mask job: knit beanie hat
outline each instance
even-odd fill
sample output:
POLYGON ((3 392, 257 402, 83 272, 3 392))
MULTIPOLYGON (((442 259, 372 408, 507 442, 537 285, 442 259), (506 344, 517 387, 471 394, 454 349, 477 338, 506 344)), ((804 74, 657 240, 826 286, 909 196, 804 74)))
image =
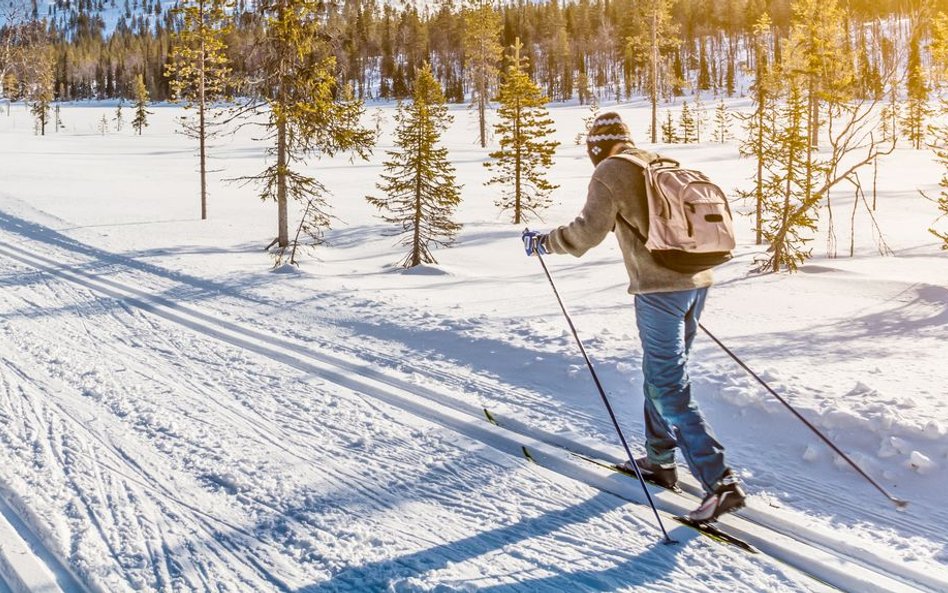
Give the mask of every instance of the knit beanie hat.
POLYGON ((587 136, 587 152, 594 165, 597 165, 608 156, 613 147, 620 143, 634 144, 629 129, 616 112, 610 112, 599 115, 593 122, 587 136))

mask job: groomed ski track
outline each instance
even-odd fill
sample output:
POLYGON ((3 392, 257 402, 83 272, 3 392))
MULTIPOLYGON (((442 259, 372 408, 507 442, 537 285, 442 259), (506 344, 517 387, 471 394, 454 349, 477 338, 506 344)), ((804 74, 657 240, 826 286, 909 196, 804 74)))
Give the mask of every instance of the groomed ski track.
MULTIPOLYGON (((524 446, 541 467, 640 505, 640 516, 649 520, 651 512, 645 507, 640 485, 627 477, 601 469, 566 453, 567 449, 610 461, 610 453, 578 444, 501 416, 496 426, 487 422, 480 407, 461 401, 437 387, 421 386, 373 369, 370 365, 278 338, 245 325, 219 319, 193 307, 182 305, 131 285, 81 271, 81 263, 67 257, 57 260, 4 240, 0 242, 0 256, 120 302, 125 307, 138 309, 203 335, 268 358, 372 398, 445 427, 511 455, 521 456, 524 446)), ((855 592, 948 591, 948 576, 921 571, 857 548, 844 541, 776 520, 766 512, 752 508, 735 517, 727 517, 723 523, 726 529, 776 560, 839 590, 855 592)), ((676 528, 669 515, 686 513, 693 501, 668 492, 652 492, 669 530, 676 528)), ((6 219, 2 227, 9 232, 12 224, 6 219)), ((44 246, 54 251, 58 246, 47 242, 44 246)), ((655 540, 661 539, 656 527, 655 540)))

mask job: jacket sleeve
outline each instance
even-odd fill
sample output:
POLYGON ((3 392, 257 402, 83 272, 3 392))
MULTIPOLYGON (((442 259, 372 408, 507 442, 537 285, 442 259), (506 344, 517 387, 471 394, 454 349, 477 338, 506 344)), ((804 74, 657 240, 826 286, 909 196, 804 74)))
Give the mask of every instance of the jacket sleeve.
POLYGON ((586 202, 579 216, 567 225, 561 226, 550 233, 547 242, 548 246, 553 253, 568 254, 579 257, 603 241, 610 231, 614 229, 618 213, 618 207, 611 188, 594 174, 589 186, 586 202))

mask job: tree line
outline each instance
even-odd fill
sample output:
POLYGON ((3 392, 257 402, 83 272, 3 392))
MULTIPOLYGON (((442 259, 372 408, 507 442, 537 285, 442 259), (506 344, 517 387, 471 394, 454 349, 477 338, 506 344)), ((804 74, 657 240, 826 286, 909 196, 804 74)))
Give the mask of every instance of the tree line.
MULTIPOLYGON (((412 106, 399 111, 399 139, 413 139, 401 149, 421 151, 410 161, 391 155, 382 189, 400 204, 370 197, 381 210, 415 208, 403 223, 413 237, 411 265, 432 259, 430 251, 417 241, 447 244, 457 228, 446 213, 458 193, 449 187, 453 176, 436 147, 438 133, 449 119, 438 104, 469 101, 477 110, 480 145, 488 146, 487 107, 498 100, 500 149, 492 153, 495 183, 513 186, 497 205, 513 211, 516 224, 546 207, 553 186, 542 177, 557 146, 545 139, 551 124, 543 112, 545 102, 575 99, 591 105, 645 95, 651 104, 651 141, 700 141, 702 93, 724 96, 749 93, 755 108, 745 118, 741 153, 757 162, 752 189, 742 193, 755 204, 756 241, 771 245, 760 269, 794 269, 809 257, 818 213, 829 212, 829 253, 837 251, 832 193, 848 186, 871 214, 864 183, 865 169, 893 150, 900 135, 918 149, 945 136, 933 117, 932 98, 945 81, 948 22, 933 0, 726 0, 709 4, 690 0, 590 0, 535 2, 444 1, 423 9, 371 0, 332 2, 321 0, 182 0, 165 9, 157 0, 134 5, 143 10, 136 16, 127 8, 110 34, 103 34, 102 2, 58 0, 48 21, 34 15, 6 19, 0 34, 3 90, 6 97, 30 100, 43 133, 50 103, 58 99, 135 96, 140 134, 147 98, 181 100, 198 112, 186 130, 200 142, 202 217, 206 217, 205 144, 214 127, 206 112, 215 101, 241 99, 228 121, 251 116, 265 119, 272 165, 243 181, 259 186, 261 198, 278 203, 278 233, 274 243, 283 255, 304 233, 317 240, 331 220, 327 189, 299 166, 310 157, 343 153, 366 158, 374 143, 374 133, 361 124, 367 98, 408 100, 412 106), (658 105, 681 94, 695 98, 694 112, 686 103, 677 133, 669 117, 659 124, 658 105), (287 204, 295 199, 305 207, 291 241, 287 204), (445 197, 438 207, 424 204, 423 188, 445 197), (408 195, 407 178, 414 179, 415 194, 408 195)), ((723 142, 730 131, 724 106, 718 105, 714 135, 723 142)), ((936 200, 944 212, 946 193, 936 200)))

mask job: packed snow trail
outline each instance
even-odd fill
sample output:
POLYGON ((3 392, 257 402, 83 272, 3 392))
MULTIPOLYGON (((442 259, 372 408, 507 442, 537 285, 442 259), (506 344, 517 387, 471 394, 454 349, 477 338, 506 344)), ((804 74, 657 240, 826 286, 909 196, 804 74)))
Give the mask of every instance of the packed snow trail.
MULTIPOLYGON (((655 546, 654 529, 634 504, 531 465, 335 383, 270 360, 209 332, 207 319, 184 325, 141 310, 143 295, 106 296, 106 279, 84 276, 83 264, 46 245, 43 256, 19 250, 20 239, 5 235, 0 260, 0 349, 4 354, 0 375, 0 488, 17 496, 30 511, 29 526, 51 552, 64 560, 92 591, 445 591, 475 588, 488 591, 821 591, 821 586, 764 558, 747 558, 680 533, 681 546, 655 546), (40 270, 55 264, 62 276, 40 270)), ((341 368, 332 378, 355 383, 341 368)))
MULTIPOLYGON (((89 287, 116 299, 121 303, 149 311, 196 331, 224 341, 233 346, 237 346, 263 354, 306 371, 314 371, 321 377, 366 393, 370 393, 399 407, 440 422, 503 450, 514 452, 524 442, 522 434, 503 444, 504 435, 492 434, 486 426, 473 424, 470 418, 452 418, 451 411, 432 415, 433 401, 424 402, 412 401, 403 395, 395 395, 391 388, 367 388, 366 382, 339 372, 345 370, 337 364, 334 368, 314 366, 314 361, 300 363, 298 357, 318 358, 314 353, 230 323, 225 323, 203 315, 189 308, 175 305, 162 298, 152 297, 141 291, 100 277, 95 278, 78 271, 74 272, 60 268, 47 258, 19 252, 9 244, 4 244, 0 249, 1 254, 67 279, 71 282, 89 287)), ((622 490, 616 491, 616 487, 590 475, 576 475, 577 469, 566 471, 554 464, 554 468, 605 490, 623 494, 622 490)), ((813 556, 805 553, 796 562, 804 567, 813 564, 813 556)), ((843 570, 861 572, 859 566, 847 566, 844 562, 843 570)), ((898 584, 881 584, 876 590, 885 591, 898 584)), ((542 449, 542 443, 529 442, 534 451, 542 449)), ((182 354, 184 350, 179 348, 167 351, 182 354)), ((860 577, 856 576, 848 583, 858 583, 860 577)), ((823 561, 828 566, 834 561, 823 561)), ((223 480, 225 486, 230 484, 227 480, 223 480)), ((210 480, 216 484, 219 480, 210 480)))

